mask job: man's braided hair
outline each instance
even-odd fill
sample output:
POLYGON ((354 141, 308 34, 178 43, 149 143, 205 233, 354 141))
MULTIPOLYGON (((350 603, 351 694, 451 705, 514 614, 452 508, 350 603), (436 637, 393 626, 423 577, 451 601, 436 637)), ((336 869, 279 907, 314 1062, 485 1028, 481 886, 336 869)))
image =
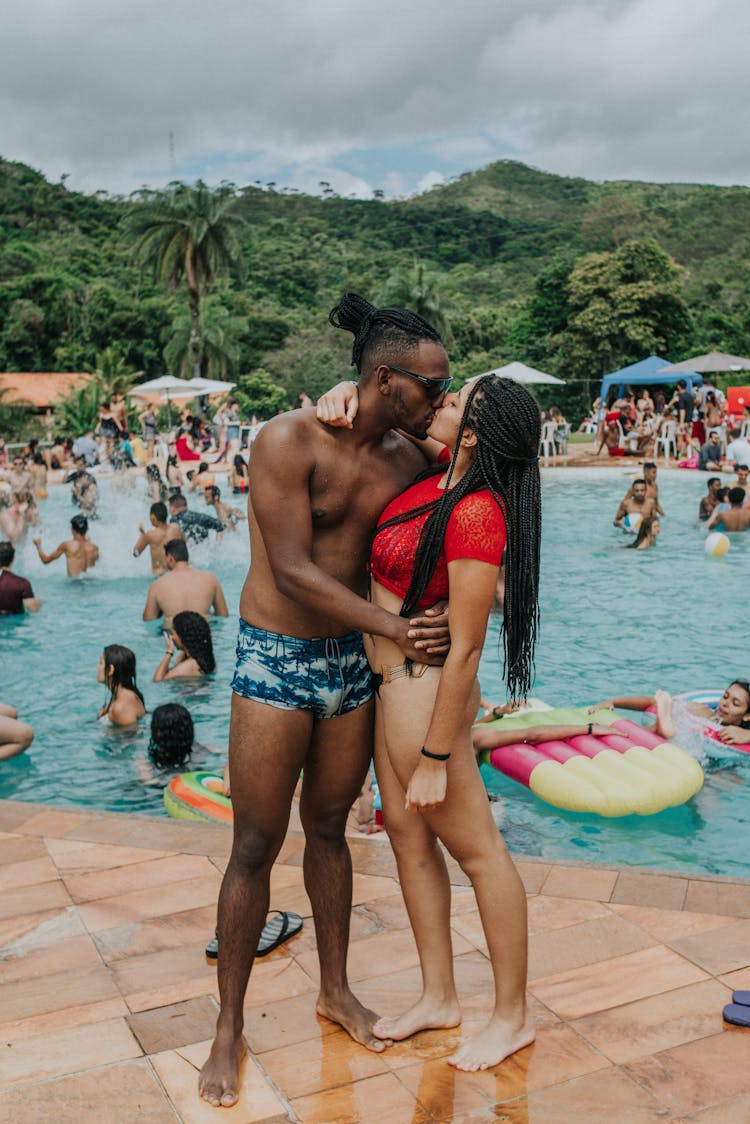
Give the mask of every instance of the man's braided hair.
MULTIPOLYGON (((529 691, 533 678, 533 663, 539 618, 538 595, 541 528, 540 480, 538 462, 541 417, 535 400, 524 387, 504 377, 484 376, 476 380, 467 401, 449 470, 448 485, 438 499, 385 521, 377 531, 428 513, 420 534, 411 581, 400 614, 405 617, 414 615, 441 555, 448 519, 458 503, 468 494, 488 489, 503 513, 507 532, 507 563, 503 631, 506 684, 511 698, 523 698, 529 691), (475 433, 477 442, 470 467, 453 488, 449 486, 460 446, 460 436, 467 427, 475 433)), ((426 470, 423 476, 445 472, 445 464, 426 470)))
POLYGON ((347 292, 330 312, 329 321, 332 326, 351 332, 354 336, 351 363, 361 375, 367 363, 404 356, 416 351, 421 340, 428 340, 440 344, 441 338, 435 329, 421 317, 411 311, 400 308, 377 308, 356 293, 347 292))

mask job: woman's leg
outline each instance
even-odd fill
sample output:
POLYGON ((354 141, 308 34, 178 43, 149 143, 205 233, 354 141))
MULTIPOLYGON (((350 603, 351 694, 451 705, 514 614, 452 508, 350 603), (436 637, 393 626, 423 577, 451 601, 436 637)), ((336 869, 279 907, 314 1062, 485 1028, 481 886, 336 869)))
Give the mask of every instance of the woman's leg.
POLYGON ((423 1029, 454 1027, 460 1022, 460 1012, 453 976, 453 954, 450 933, 450 884, 444 858, 436 837, 419 814, 404 811, 405 792, 391 766, 384 740, 382 706, 377 703, 375 728, 375 764, 386 829, 395 854, 402 891, 417 945, 422 975, 422 994, 415 1004, 397 1017, 379 1019, 372 1033, 382 1039, 401 1040, 423 1029))
MULTIPOLYGON (((448 767, 448 790, 445 802, 438 810, 419 814, 419 819, 442 841, 472 882, 488 947, 495 984, 495 1006, 489 1022, 484 1030, 464 1041, 450 1061, 461 1069, 472 1070, 494 1066, 512 1053, 533 1041, 534 1031, 526 1011, 527 927, 525 890, 492 817, 487 795, 471 747, 470 728, 479 694, 467 707, 466 725, 454 747, 448 767)), ((426 728, 420 724, 426 707, 431 712, 438 677, 428 673, 420 680, 403 680, 380 690, 384 697, 385 734, 389 762, 403 791, 419 759, 421 740, 413 731, 426 728)))

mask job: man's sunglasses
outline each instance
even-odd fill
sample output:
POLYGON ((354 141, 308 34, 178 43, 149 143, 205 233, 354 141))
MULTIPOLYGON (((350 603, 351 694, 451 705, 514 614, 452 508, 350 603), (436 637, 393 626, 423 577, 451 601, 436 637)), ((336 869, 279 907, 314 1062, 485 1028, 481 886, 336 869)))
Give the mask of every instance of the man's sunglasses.
POLYGON ((418 382, 426 389, 430 398, 436 398, 445 393, 449 390, 453 379, 450 376, 446 378, 432 378, 418 374, 407 369, 392 364, 388 364, 388 369, 409 377, 418 382))

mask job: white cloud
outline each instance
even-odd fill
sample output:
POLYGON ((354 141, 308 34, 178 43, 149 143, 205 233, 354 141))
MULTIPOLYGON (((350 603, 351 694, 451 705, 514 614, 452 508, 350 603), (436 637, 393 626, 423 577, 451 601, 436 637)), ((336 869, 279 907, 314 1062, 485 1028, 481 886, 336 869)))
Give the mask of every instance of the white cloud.
POLYGON ((68 171, 73 186, 124 190, 173 178, 168 136, 174 132, 177 174, 191 177, 276 180, 307 188, 326 178, 341 194, 369 193, 371 183, 397 195, 411 192, 437 162, 443 177, 508 154, 554 171, 588 176, 750 182, 750 157, 743 149, 750 81, 745 58, 750 29, 750 7, 742 0, 533 0, 515 3, 380 0, 377 6, 351 4, 350 0, 254 0, 160 0, 65 0, 8 0, 0 43, 0 154, 37 166, 54 178, 68 171))

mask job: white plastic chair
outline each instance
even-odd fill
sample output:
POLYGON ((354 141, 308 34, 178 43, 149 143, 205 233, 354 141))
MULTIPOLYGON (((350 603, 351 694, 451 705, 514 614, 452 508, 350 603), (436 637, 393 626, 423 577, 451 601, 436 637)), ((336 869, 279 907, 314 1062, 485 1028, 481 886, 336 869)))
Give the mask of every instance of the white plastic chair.
POLYGON ((677 452, 676 438, 677 432, 677 423, 674 421, 669 421, 664 423, 656 440, 655 447, 655 455, 658 456, 660 447, 662 450, 662 454, 667 460, 670 455, 670 446, 673 450, 673 454, 676 458, 677 452))
POLYGON ((555 455, 556 451, 555 446, 554 435, 557 427, 555 421, 547 421, 543 423, 541 434, 539 454, 544 457, 545 466, 549 466, 549 457, 555 455))

